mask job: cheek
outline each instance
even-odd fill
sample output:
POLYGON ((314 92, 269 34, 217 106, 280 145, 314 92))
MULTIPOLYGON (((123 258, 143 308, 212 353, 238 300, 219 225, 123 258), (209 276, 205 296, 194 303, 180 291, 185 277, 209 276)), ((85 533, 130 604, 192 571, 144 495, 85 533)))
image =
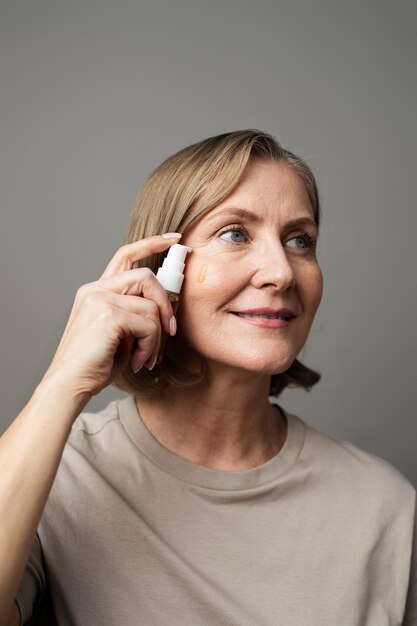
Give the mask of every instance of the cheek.
POLYGON ((315 313, 321 301, 323 290, 323 280, 322 273, 319 266, 316 265, 303 274, 302 283, 299 283, 302 287, 303 296, 311 309, 313 313, 315 313))
POLYGON ((188 265, 181 296, 189 304, 196 305, 202 303, 218 305, 230 299, 233 295, 233 286, 236 286, 237 278, 237 264, 229 264, 225 270, 225 263, 219 258, 215 257, 198 261, 188 265))

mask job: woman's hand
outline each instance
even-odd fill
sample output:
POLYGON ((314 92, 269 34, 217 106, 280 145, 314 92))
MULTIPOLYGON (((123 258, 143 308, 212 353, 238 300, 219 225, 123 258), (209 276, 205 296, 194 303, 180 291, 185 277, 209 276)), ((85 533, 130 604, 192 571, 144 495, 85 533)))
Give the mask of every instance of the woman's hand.
POLYGON ((121 247, 115 254, 99 280, 82 286, 78 291, 65 331, 52 362, 45 375, 46 379, 55 378, 69 380, 80 393, 94 395, 110 384, 125 367, 131 358, 131 368, 136 372, 143 364, 151 369, 156 361, 162 330, 173 335, 176 331, 176 324, 171 305, 165 291, 149 268, 130 269, 134 263, 155 253, 164 251, 173 244, 178 242, 181 234, 171 234, 151 237, 121 247))

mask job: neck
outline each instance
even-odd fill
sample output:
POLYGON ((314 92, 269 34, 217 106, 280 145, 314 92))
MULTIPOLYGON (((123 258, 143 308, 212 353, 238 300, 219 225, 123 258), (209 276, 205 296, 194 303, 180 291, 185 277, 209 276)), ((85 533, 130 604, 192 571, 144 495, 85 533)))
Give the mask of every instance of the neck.
POLYGON ((255 378, 252 372, 249 377, 240 375, 226 376, 210 376, 200 385, 191 389, 167 389, 155 395, 137 398, 138 407, 145 425, 160 443, 179 456, 199 464, 218 469, 234 471, 248 469, 264 463, 278 453, 286 439, 287 427, 285 417, 274 407, 270 405, 268 398, 270 376, 260 376, 255 378))

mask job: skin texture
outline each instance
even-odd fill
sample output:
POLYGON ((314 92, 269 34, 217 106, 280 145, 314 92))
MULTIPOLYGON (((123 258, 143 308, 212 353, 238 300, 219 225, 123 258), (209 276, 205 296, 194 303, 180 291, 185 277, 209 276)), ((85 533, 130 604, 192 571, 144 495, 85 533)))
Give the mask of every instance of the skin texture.
POLYGON ((268 402, 270 375, 286 371, 295 359, 306 340, 322 295, 322 276, 316 256, 317 231, 312 208, 303 182, 290 167, 282 163, 254 161, 250 163, 238 186, 227 198, 184 234, 181 242, 194 248, 188 256, 178 318, 178 333, 168 346, 189 368, 198 367, 202 358, 207 366, 207 377, 203 384, 191 391, 170 390, 150 399, 138 399, 138 405, 147 427, 164 446, 189 460, 219 469, 233 470, 250 468, 265 462, 280 450, 286 438, 286 422, 268 402), (239 318, 235 313, 262 307, 291 309, 295 316, 288 323, 239 318))

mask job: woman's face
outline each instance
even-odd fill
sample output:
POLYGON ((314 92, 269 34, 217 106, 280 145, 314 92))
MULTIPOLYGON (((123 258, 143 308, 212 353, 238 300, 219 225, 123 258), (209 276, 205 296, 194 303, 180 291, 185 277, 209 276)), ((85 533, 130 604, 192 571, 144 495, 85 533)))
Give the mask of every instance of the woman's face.
POLYGON ((178 339, 181 343, 181 354, 191 357, 197 353, 208 362, 269 374, 283 373, 291 365, 305 342, 322 295, 322 276, 316 256, 317 229, 306 189, 298 174, 285 163, 254 161, 250 162, 239 184, 231 194, 185 233, 181 242, 192 247, 193 251, 187 257, 178 321, 179 329, 178 339))

